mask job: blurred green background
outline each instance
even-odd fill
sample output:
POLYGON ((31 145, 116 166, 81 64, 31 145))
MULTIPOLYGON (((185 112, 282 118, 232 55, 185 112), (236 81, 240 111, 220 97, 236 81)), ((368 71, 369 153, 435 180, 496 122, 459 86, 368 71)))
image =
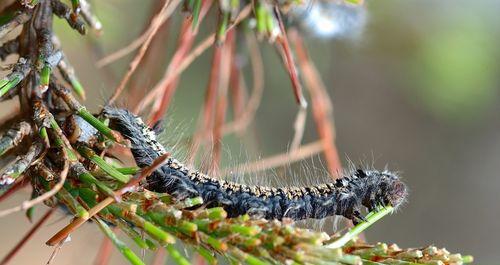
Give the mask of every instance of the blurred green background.
MULTIPOLYGON (((410 188, 409 202, 394 215, 386 218, 367 231, 367 239, 371 242, 395 242, 402 247, 424 246, 430 244, 447 247, 450 251, 474 255, 478 264, 498 264, 500 201, 498 195, 500 188, 500 123, 498 117, 500 109, 500 49, 500 15, 500 2, 493 0, 443 0, 439 1, 421 0, 368 1, 368 22, 363 35, 359 38, 330 41, 314 39, 308 40, 307 45, 333 99, 338 149, 345 166, 348 157, 357 163, 374 164, 376 168, 388 167, 399 172, 410 188)), ((95 1, 95 8, 104 25, 104 35, 84 41, 59 20, 56 25, 65 50, 90 95, 86 105, 96 110, 110 94, 121 77, 131 56, 103 69, 93 67, 99 58, 131 42, 147 25, 153 1, 121 0, 95 1)), ((261 46, 265 65, 265 91, 261 107, 257 113, 255 131, 259 153, 246 151, 238 139, 230 137, 224 146, 226 163, 235 164, 248 156, 256 158, 286 151, 291 141, 294 118, 297 110, 288 78, 272 45, 263 42, 261 46)), ((167 117, 166 135, 170 128, 182 128, 187 135, 193 131, 199 113, 208 76, 211 54, 209 50, 182 77, 181 83, 167 117)), ((73 235, 73 242, 66 244, 55 264, 91 264, 102 237, 95 226, 88 226, 73 235)), ((132 85, 146 89, 152 87, 162 74, 174 48, 180 19, 178 15, 170 28, 168 38, 160 39, 152 66, 138 76, 132 85)), ((52 249, 41 245, 47 238, 66 222, 60 220, 38 234, 15 260, 13 264, 32 264, 33 260, 47 260, 52 249)), ((30 225, 21 215, 4 218, 1 222, 19 226, 14 229, 2 224, 2 238, 16 242, 30 225)), ((309 113, 304 143, 318 139, 309 113)), ((208 19, 202 30, 213 30, 216 21, 208 19)), ((12 244, 2 243, 0 253, 6 253, 12 244)), ((113 260, 118 264, 124 263, 119 255, 115 254, 113 260)), ((242 54, 242 63, 249 60, 242 54)), ((308 173, 297 173, 299 177, 308 173)))

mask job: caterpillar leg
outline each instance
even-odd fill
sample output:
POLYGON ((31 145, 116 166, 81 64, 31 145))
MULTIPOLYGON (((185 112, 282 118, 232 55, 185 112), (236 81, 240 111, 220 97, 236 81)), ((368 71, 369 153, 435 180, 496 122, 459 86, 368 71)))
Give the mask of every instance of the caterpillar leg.
POLYGON ((344 216, 352 221, 353 225, 356 225, 362 222, 367 221, 367 220, 364 216, 358 209, 354 209, 351 213, 348 213, 345 215, 344 216))
POLYGON ((377 204, 378 204, 376 200, 375 199, 371 199, 367 202, 366 206, 369 212, 375 211, 377 208, 377 204))
POLYGON ((253 218, 253 219, 257 219, 266 218, 266 216, 269 211, 270 210, 266 207, 263 207, 259 208, 252 208, 248 210, 247 214, 253 218))

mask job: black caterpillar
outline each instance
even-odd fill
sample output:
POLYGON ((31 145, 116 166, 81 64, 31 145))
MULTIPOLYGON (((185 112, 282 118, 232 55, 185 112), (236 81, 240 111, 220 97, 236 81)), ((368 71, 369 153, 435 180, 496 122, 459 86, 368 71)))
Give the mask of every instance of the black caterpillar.
MULTIPOLYGON (((268 219, 277 219, 290 218, 294 220, 298 220, 310 218, 319 219, 335 215, 341 215, 357 223, 365 219, 360 211, 362 206, 366 207, 370 212, 380 205, 399 206, 405 199, 407 192, 405 184, 394 174, 386 171, 382 172, 371 170, 357 170, 347 177, 341 178, 329 183, 306 187, 296 187, 276 188, 260 186, 249 186, 210 177, 199 172, 188 168, 171 157, 165 164, 146 179, 144 186, 147 190, 171 194, 178 198, 201 196, 208 207, 220 206, 224 208, 230 217, 247 214, 268 219)), ((137 117, 125 109, 105 108, 104 113, 111 121, 112 128, 118 131, 131 141, 131 150, 138 166, 143 167, 149 166, 157 158, 166 153, 165 149, 156 139, 156 134, 137 117)))

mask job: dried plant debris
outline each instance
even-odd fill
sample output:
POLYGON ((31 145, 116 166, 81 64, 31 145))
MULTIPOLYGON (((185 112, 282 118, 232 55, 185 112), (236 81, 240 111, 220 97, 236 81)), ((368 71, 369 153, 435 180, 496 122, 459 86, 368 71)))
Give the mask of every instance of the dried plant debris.
MULTIPOLYGON (((55 16, 64 19, 72 30, 86 35, 88 26, 93 33, 101 33, 102 26, 86 0, 72 0, 69 5, 59 0, 19 0, 2 3, 0 13, 0 59, 4 60, 10 55, 18 56, 14 64, 1 66, 8 71, 0 81, 0 102, 18 98, 20 107, 0 128, 0 156, 3 166, 0 170, 0 202, 29 184, 32 188, 32 197, 13 208, 0 210, 0 217, 24 210, 31 221, 34 208, 42 203, 51 208, 1 262, 6 265, 50 216, 54 209, 63 208, 75 218, 46 242, 56 247, 51 262, 69 237, 79 226, 92 220, 131 264, 144 264, 144 260, 119 238, 123 235, 131 239, 139 248, 153 253, 163 248, 176 264, 190 264, 190 258, 174 244, 181 242, 211 265, 224 258, 233 263, 260 264, 460 264, 472 262, 472 258, 433 247, 418 249, 400 249, 395 245, 370 245, 356 238, 359 234, 401 204, 406 195, 406 188, 396 175, 389 172, 356 170, 351 176, 324 185, 296 188, 269 188, 248 186, 220 180, 187 168, 170 156, 169 150, 155 140, 156 134, 137 117, 124 110, 107 107, 93 115, 73 94, 85 100, 85 92, 53 29, 52 21, 55 16), (325 233, 295 226, 293 220, 311 217, 318 218, 339 214, 358 224, 344 234, 330 236, 325 233), (135 158, 137 166, 126 165, 116 158, 121 155, 135 158), (359 211, 364 207, 370 212, 365 216, 359 211)), ((186 56, 184 49, 192 44, 200 22, 211 6, 218 8, 219 24, 217 32, 208 38, 215 50, 214 65, 223 66, 235 44, 232 31, 240 21, 254 22, 257 35, 274 42, 292 79, 297 102, 303 107, 307 106, 302 93, 290 45, 286 36, 286 25, 280 17, 301 3, 286 1, 275 3, 264 1, 219 1, 185 0, 183 5, 190 15, 183 27, 186 46, 180 46, 179 57, 194 59, 202 50, 195 50, 195 55, 186 56)), ((176 8, 180 1, 166 1, 154 24, 157 29, 176 8)), ((220 103, 215 111, 207 107, 207 111, 224 118, 225 110, 220 103)), ((335 1, 336 5, 360 6, 362 1, 335 1)), ((212 98, 223 102, 227 93, 218 92, 212 98)), ((157 30, 146 30, 145 36, 150 40, 157 30)), ((221 130, 223 119, 218 121, 219 127, 209 128, 214 131, 221 130)), ((160 105, 169 100, 168 96, 154 97, 164 100, 160 105)), ((175 63, 187 67, 181 59, 175 63)), ((337 151, 333 146, 328 146, 329 151, 337 151)), ((220 68, 212 75, 218 76, 220 68)))
POLYGON ((363 264, 444 264, 458 264, 471 263, 474 259, 470 256, 463 256, 460 254, 452 254, 444 248, 438 248, 434 246, 430 246, 422 248, 416 248, 402 249, 395 244, 388 245, 384 243, 378 243, 375 245, 368 244, 356 239, 344 245, 343 251, 349 254, 359 256, 363 260, 363 264))

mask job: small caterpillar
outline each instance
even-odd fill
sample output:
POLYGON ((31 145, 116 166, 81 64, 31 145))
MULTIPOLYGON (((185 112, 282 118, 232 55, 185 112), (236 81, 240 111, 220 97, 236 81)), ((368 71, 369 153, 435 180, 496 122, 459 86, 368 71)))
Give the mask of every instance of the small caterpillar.
MULTIPOLYGON (((329 183, 306 187, 295 187, 277 188, 261 186, 249 186, 210 177, 197 171, 188 168, 173 158, 169 158, 166 163, 147 178, 144 184, 145 189, 157 192, 165 192, 173 195, 178 198, 201 196, 208 207, 219 206, 223 207, 230 217, 246 214, 267 219, 278 219, 289 218, 296 220, 311 218, 320 219, 335 215, 340 215, 352 220, 354 224, 365 219, 360 211, 363 206, 372 211, 379 205, 399 206, 405 199, 407 192, 405 184, 394 174, 387 171, 381 172, 373 170, 357 170, 347 177, 341 178, 329 183)), ((131 150, 138 166, 143 167, 151 165, 155 159, 166 153, 165 149, 156 139, 156 134, 138 118, 125 109, 105 108, 104 113, 111 121, 111 126, 131 141, 131 150)))

